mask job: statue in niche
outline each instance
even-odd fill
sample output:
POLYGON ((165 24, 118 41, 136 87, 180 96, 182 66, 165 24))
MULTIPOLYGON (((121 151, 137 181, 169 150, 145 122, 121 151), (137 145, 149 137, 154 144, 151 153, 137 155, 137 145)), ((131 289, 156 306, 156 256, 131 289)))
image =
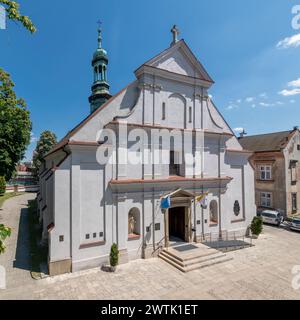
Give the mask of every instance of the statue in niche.
POLYGON ((134 232, 136 221, 134 215, 131 213, 130 212, 128 219, 128 234, 134 234, 134 232))

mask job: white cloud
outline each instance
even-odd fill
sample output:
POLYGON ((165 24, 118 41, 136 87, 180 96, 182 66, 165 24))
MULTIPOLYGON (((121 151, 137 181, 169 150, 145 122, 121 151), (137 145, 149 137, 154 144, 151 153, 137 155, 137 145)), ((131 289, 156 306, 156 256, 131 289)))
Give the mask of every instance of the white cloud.
POLYGON ((268 107, 276 105, 273 103, 268 103, 260 102, 259 105, 264 107, 268 107))
POLYGON ((35 136, 33 132, 31 132, 30 135, 30 143, 34 143, 37 142, 38 138, 38 137, 35 136))
POLYGON ((248 97, 244 100, 249 103, 254 101, 256 99, 253 97, 248 97))
POLYGON ((241 98, 240 100, 239 98, 236 102, 239 104, 242 102, 241 98))
POLYGON ((254 108, 256 107, 256 104, 252 104, 251 107, 254 108))
POLYGON ((259 97, 267 99, 265 98, 267 98, 267 94, 264 92, 265 93, 261 93, 259 96, 259 97))
POLYGON ((228 105, 226 109, 229 110, 231 110, 237 108, 237 106, 235 105, 229 104, 231 105, 228 105))
POLYGON ((292 81, 288 83, 288 86, 291 87, 299 88, 300 86, 300 78, 299 78, 296 80, 292 81))
POLYGON ((234 128, 233 131, 237 132, 235 133, 240 133, 244 132, 244 128, 240 127, 236 127, 238 128, 234 128))
POLYGON ((300 46, 300 33, 295 35, 294 35, 290 37, 286 37, 286 38, 278 42, 277 46, 276 47, 280 49, 285 49, 293 47, 295 48, 300 46))
POLYGON ((286 96, 292 96, 300 94, 300 88, 296 88, 291 90, 286 90, 286 89, 279 92, 278 93, 279 95, 286 96))
POLYGON ((279 105, 283 105, 284 103, 280 101, 277 101, 276 104, 279 105))
POLYGON ((296 102, 293 98, 291 101, 290 99, 290 103, 294 104, 296 102))

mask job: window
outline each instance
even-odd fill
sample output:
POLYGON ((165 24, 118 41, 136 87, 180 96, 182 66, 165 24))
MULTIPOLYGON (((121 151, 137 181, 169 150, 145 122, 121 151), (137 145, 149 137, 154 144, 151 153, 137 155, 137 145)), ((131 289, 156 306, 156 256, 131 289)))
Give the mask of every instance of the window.
POLYGON ((295 184, 297 181, 297 161, 293 160, 292 159, 290 163, 291 175, 291 180, 292 184, 295 184))
POLYGON ((90 238, 90 235, 88 234, 86 234, 85 238, 88 239, 90 238))
POLYGON ((297 212, 297 193, 292 193, 292 209, 293 213, 297 212))
POLYGON ((272 167, 269 165, 261 165, 259 166, 260 174, 260 180, 271 180, 272 178, 272 167))
POLYGON ((165 120, 166 118, 166 105, 164 101, 162 104, 162 120, 165 120))
POLYGON ((131 208, 128 214, 128 238, 134 238, 139 237, 140 233, 140 212, 138 208, 131 208))
POLYGON ((218 224, 218 204, 216 200, 212 200, 210 203, 209 207, 210 219, 210 223, 213 224, 218 224))
POLYGON ((175 151, 170 151, 170 157, 169 170, 169 174, 170 176, 175 175, 179 176, 180 174, 180 168, 178 159, 175 159, 176 154, 175 151))
POLYGON ((192 123, 192 107, 189 107, 189 123, 192 123))
POLYGON ((260 197, 260 205, 263 207, 272 207, 272 198, 271 193, 265 192, 261 192, 260 197))
POLYGON ((300 144, 297 145, 297 150, 300 151, 300 144))

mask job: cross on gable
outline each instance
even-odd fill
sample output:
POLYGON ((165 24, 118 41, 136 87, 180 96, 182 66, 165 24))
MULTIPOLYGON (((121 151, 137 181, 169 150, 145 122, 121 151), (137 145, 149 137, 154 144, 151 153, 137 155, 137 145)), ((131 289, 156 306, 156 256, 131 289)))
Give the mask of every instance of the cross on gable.
POLYGON ((178 36, 180 32, 179 31, 179 30, 175 24, 172 29, 171 30, 171 31, 173 35, 173 40, 172 44, 176 44, 174 43, 178 42, 178 36))

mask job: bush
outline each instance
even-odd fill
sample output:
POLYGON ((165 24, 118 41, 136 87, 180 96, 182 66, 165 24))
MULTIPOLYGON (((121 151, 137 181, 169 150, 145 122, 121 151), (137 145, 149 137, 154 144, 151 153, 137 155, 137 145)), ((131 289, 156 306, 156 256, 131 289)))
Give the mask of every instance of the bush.
POLYGON ((4 177, 2 176, 0 176, 0 195, 3 195, 5 193, 6 189, 6 182, 4 177))
POLYGON ((114 267, 118 265, 119 256, 119 252, 117 244, 113 243, 111 247, 110 256, 110 264, 113 268, 114 267))
POLYGON ((257 236, 262 232, 263 226, 263 222, 262 217, 255 216, 252 221, 250 228, 252 233, 253 234, 257 236))

